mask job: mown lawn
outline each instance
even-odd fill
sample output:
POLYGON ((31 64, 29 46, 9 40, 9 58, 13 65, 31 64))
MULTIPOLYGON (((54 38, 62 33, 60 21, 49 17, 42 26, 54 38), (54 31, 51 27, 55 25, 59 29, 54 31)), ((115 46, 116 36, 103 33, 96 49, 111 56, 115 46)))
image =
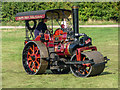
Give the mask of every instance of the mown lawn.
POLYGON ((118 28, 80 28, 80 32, 83 33, 85 33, 91 37, 92 37, 93 45, 97 46, 99 52, 100 51, 104 56, 109 56, 107 57, 111 59, 106 65, 106 67, 104 71, 101 75, 92 77, 84 78, 78 78, 76 77, 72 74, 71 73, 67 74, 62 74, 60 75, 56 74, 52 74, 51 71, 47 71, 46 74, 40 75, 30 75, 26 74, 23 68, 22 63, 22 52, 24 45, 25 30, 23 29, 13 30, 15 29, 7 30, 3 30, 2 33, 2 87, 5 88, 118 88, 118 28))

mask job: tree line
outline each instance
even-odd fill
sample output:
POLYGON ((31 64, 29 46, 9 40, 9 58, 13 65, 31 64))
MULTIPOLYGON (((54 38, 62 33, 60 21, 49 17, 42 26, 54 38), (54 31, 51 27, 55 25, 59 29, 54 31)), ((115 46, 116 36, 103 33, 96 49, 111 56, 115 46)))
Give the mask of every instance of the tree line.
MULTIPOLYGON (((119 19, 120 2, 76 2, 79 7, 79 20, 84 21, 88 21, 88 19, 97 20, 103 20, 110 21, 108 20, 118 21, 119 19)), ((15 21, 15 17, 16 13, 20 12, 31 11, 43 10, 54 9, 67 9, 71 10, 71 7, 76 3, 70 2, 2 2, 2 21, 15 21)))

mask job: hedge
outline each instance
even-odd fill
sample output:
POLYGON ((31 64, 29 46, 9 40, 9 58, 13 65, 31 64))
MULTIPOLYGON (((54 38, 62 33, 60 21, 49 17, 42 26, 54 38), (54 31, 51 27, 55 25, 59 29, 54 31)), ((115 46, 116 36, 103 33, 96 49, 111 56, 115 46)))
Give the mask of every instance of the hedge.
MULTIPOLYGON (((79 20, 84 21, 88 21, 88 19, 97 20, 105 20, 109 21, 110 20, 118 21, 119 19, 120 2, 77 2, 77 4, 79 7, 79 20)), ((71 2, 2 2, 2 20, 5 21, 15 21, 15 17, 16 13, 20 12, 31 11, 41 10, 54 9, 70 9, 71 11, 71 7, 75 4, 71 2)))

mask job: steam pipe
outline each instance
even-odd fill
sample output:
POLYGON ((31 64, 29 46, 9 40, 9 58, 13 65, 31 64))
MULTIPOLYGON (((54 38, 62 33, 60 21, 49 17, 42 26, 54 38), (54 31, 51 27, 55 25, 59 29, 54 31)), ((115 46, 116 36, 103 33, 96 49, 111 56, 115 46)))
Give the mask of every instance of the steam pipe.
POLYGON ((73 19, 73 24, 74 36, 76 40, 79 40, 79 24, 78 17, 79 19, 78 14, 78 6, 74 6, 72 7, 73 19))

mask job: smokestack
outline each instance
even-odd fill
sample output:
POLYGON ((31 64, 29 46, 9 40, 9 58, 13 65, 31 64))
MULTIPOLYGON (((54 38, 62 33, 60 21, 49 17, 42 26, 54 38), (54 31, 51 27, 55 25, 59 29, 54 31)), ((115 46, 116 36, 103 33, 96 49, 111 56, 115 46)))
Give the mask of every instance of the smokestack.
POLYGON ((79 40, 79 35, 78 37, 79 33, 79 23, 78 18, 79 20, 78 13, 78 6, 74 6, 72 7, 73 19, 73 26, 74 34, 76 39, 79 40))

